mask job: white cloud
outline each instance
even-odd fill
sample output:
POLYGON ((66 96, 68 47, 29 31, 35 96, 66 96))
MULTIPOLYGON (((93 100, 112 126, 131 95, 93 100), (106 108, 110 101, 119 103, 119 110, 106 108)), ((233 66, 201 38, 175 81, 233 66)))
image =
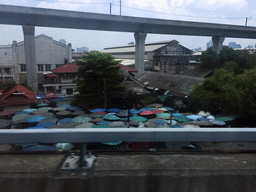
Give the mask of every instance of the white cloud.
POLYGON ((46 2, 48 1, 41 2, 36 6, 39 8, 43 8, 58 9, 65 10, 80 11, 84 11, 86 7, 87 8, 86 11, 90 8, 92 7, 92 5, 90 0, 76 0, 75 2, 71 3, 69 3, 73 1, 67 0, 57 0, 57 3, 56 0, 53 2, 54 1, 46 2))
POLYGON ((159 8, 167 6, 167 0, 139 0, 141 1, 137 0, 128 0, 126 3, 127 5, 132 6, 139 6, 140 8, 151 7, 159 8))
POLYGON ((171 6, 175 6, 188 5, 193 3, 195 1, 193 0, 171 0, 170 5, 171 6))
POLYGON ((197 7, 208 9, 214 9, 224 7, 226 7, 230 9, 240 9, 244 7, 249 4, 248 3, 247 0, 199 0, 197 3, 197 7))

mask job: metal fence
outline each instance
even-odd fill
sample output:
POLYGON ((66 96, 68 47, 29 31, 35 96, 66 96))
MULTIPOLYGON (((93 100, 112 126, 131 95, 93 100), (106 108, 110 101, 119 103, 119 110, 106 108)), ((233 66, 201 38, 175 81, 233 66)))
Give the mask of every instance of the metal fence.
POLYGON ((19 130, 0 130, 0 144, 11 144, 42 143, 78 143, 101 142, 112 142, 116 141, 133 142, 239 142, 237 141, 251 142, 256 141, 256 128, 73 128, 69 129, 47 129, 37 130, 39 129, 31 130, 33 129, 27 130, 23 129, 19 130))

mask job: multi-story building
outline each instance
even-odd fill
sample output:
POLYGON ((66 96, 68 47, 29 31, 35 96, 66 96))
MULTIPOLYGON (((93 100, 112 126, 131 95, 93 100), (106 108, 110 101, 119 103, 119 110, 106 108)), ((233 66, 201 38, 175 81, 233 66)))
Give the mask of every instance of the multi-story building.
POLYGON ((89 52, 89 48, 84 46, 80 48, 77 48, 77 53, 80 53, 89 52))
POLYGON ((230 48, 236 49, 240 49, 241 47, 241 45, 240 44, 236 44, 236 42, 229 42, 228 45, 230 48))
MULTIPOLYGON (((66 95, 74 95, 79 93, 75 91, 77 85, 75 80, 81 77, 78 73, 78 70, 79 66, 75 63, 70 63, 65 65, 51 70, 51 74, 46 74, 45 76, 45 80, 43 85, 45 94, 50 93, 60 93, 66 95)), ((134 72, 137 70, 119 64, 116 66, 120 66, 122 70, 129 72, 134 72)), ((130 76, 132 75, 127 75, 130 76)))
POLYGON ((7 80, 14 79, 14 73, 13 56, 13 49, 12 45, 7 45, 3 46, 0 46, 0 83, 1 83, 7 80))
MULTIPOLYGON (((182 70, 190 68, 194 68, 194 63, 189 62, 192 60, 196 60, 194 55, 192 55, 193 51, 179 44, 179 42, 175 40, 168 41, 149 43, 145 43, 145 62, 144 69, 147 71, 157 71, 161 72, 170 73, 178 68, 182 70)), ((126 46, 105 48, 102 52, 109 53, 113 55, 117 59, 122 60, 121 64, 131 67, 135 68, 135 45, 131 44, 126 46)))
MULTIPOLYGON (((72 63, 72 51, 71 44, 66 45, 55 40, 53 38, 43 34, 35 36, 36 61, 37 68, 38 80, 38 87, 40 91, 44 88, 42 86, 44 79, 43 75, 49 73, 53 69, 61 66, 67 63, 72 63)), ((15 80, 19 84, 26 81, 27 77, 26 70, 27 72, 26 65, 25 56, 24 41, 19 42, 13 41, 13 45, 1 46, 0 49, 0 68, 1 70, 0 75, 0 79, 4 79, 11 78, 15 80)))

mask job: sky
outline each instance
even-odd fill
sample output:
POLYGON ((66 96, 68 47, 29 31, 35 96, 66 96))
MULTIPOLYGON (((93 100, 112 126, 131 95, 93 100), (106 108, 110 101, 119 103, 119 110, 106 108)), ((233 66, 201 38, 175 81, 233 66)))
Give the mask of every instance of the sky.
MULTIPOLYGON (((247 26, 256 26, 256 1, 250 0, 121 0, 121 15, 127 16, 173 20, 194 21, 200 22, 226 24, 239 25, 244 26, 247 17, 248 19, 247 26)), ((84 46, 89 47, 89 50, 102 50, 107 47, 122 46, 128 45, 129 42, 135 42, 133 33, 99 31, 89 30, 67 29, 40 27, 35 27, 35 35, 44 34, 51 36, 55 40, 65 39, 67 43, 71 43, 74 49, 84 46)), ((56 9, 105 14, 110 14, 110 2, 111 4, 111 15, 120 15, 120 0, 0 0, 0 4, 31 7, 56 9)), ((173 40, 177 40, 182 45, 190 49, 199 48, 206 49, 206 43, 210 41, 212 37, 205 37, 174 35, 147 34, 146 43, 158 41, 173 40)), ((24 38, 21 26, 7 25, 0 25, 0 45, 5 45, 12 44, 12 40, 23 41, 24 38)), ((242 48, 256 44, 256 39, 248 39, 226 38, 223 44, 227 46, 229 42, 234 42, 241 44, 242 48)))

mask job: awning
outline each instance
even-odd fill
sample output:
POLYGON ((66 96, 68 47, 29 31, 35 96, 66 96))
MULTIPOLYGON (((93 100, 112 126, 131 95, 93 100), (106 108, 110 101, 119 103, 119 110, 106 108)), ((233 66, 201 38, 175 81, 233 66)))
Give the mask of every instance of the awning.
POLYGON ((47 78, 56 78, 60 77, 56 74, 49 74, 45 75, 47 78))

